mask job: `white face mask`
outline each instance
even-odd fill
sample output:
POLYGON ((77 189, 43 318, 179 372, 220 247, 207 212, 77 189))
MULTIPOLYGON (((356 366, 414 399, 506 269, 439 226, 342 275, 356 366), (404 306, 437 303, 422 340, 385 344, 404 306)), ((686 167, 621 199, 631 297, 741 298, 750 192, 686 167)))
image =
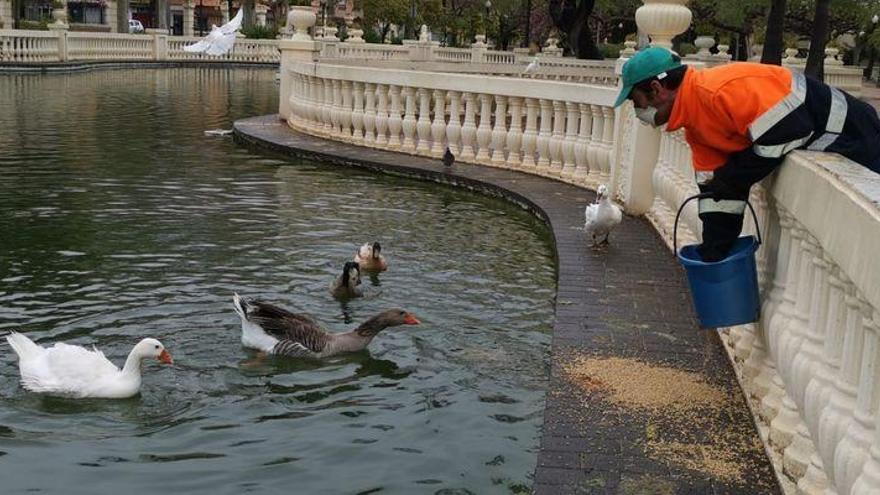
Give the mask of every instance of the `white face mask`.
POLYGON ((634 108, 635 112, 638 119, 644 123, 653 127, 660 127, 655 121, 658 110, 654 106, 649 106, 645 108, 634 108))

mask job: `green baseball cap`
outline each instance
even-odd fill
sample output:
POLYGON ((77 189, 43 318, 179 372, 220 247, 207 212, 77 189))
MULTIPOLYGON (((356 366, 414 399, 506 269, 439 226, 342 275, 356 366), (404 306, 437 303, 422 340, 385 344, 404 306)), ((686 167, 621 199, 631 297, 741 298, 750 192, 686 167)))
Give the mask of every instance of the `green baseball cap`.
POLYGON ((614 105, 616 107, 624 103, 628 98, 634 86, 639 83, 681 66, 680 58, 667 49, 659 47, 650 47, 639 51, 625 63, 622 69, 622 78, 623 86, 614 105))

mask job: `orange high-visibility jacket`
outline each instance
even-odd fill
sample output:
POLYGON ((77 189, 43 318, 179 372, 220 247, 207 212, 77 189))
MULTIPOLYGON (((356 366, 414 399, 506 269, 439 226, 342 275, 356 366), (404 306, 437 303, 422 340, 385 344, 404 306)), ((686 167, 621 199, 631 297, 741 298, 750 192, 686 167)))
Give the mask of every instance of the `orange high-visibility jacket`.
POLYGON ((699 200, 699 214, 703 224, 703 243, 699 251, 704 260, 713 261, 723 258, 741 231, 743 214, 750 187, 781 164, 786 153, 797 148, 837 152, 880 173, 880 121, 874 108, 842 91, 783 67, 749 63, 733 63, 701 70, 688 67, 679 87, 667 127, 668 132, 683 128, 689 145, 700 191, 712 196, 699 200))
POLYGON ((691 148, 694 168, 698 171, 713 171, 728 162, 730 154, 751 148, 757 156, 763 158, 779 158, 791 150, 806 146, 810 149, 837 151, 866 165, 877 158, 876 152, 863 157, 865 149, 858 149, 854 156, 847 151, 867 145, 866 139, 876 139, 876 130, 866 133, 854 127, 852 132, 844 132, 848 109, 856 99, 836 89, 806 78, 802 74, 779 66, 749 63, 734 63, 704 70, 688 69, 679 88, 667 128, 669 132, 684 127, 686 139, 691 148))

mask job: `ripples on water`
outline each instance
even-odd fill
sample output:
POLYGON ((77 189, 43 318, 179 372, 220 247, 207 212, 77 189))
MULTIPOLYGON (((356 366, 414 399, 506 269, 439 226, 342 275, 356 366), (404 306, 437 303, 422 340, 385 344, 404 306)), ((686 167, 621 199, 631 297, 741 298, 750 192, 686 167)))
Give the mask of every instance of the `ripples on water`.
POLYGON ((274 112, 277 99, 272 70, 140 69, 46 76, 0 76, 0 331, 18 329, 43 343, 96 344, 119 365, 139 337, 159 337, 175 357, 175 367, 147 364, 141 396, 127 400, 63 400, 28 394, 19 387, 17 365, 9 345, 0 344, 0 476, 6 493, 35 489, 64 494, 109 492, 312 493, 518 493, 530 487, 541 420, 554 286, 553 261, 544 227, 526 213, 497 200, 430 184, 255 155, 223 138, 203 136, 204 129, 229 128, 233 119, 274 112), (229 305, 232 291, 259 296, 313 316, 334 331, 341 331, 385 308, 399 305, 417 314, 424 325, 387 330, 364 352, 317 363, 278 359, 262 360, 239 344, 240 323, 229 305), (390 271, 367 283, 368 296, 342 306, 327 295, 327 285, 361 242, 380 239, 391 264, 390 271))

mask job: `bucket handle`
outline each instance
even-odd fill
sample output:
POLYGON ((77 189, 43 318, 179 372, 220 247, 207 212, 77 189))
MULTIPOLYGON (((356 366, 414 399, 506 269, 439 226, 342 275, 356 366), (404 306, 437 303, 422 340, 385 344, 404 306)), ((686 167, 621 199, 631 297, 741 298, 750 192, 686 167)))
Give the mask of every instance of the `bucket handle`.
MULTIPOLYGON (((683 202, 679 208, 675 218, 673 235, 674 249, 674 253, 678 255, 677 234, 677 229, 681 213, 688 202, 695 199, 711 198, 714 194, 706 192, 694 195, 689 197, 683 202)), ((754 209, 748 200, 746 198, 745 202, 751 212, 753 219, 757 236, 758 245, 762 245, 762 237, 760 232, 760 228, 756 214, 754 209)))

